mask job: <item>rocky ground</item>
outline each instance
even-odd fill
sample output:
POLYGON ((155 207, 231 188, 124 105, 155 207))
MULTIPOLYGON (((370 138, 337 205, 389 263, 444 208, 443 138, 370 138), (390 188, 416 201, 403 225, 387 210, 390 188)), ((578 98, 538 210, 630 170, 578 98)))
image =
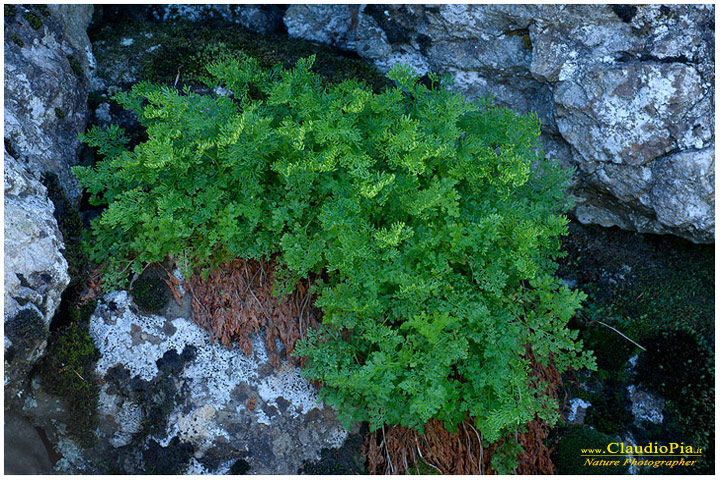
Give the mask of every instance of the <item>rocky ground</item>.
POLYGON ((93 163, 95 153, 80 146, 75 137, 87 124, 119 124, 137 136, 138 124, 110 98, 142 79, 197 88, 209 60, 241 51, 258 58, 263 66, 287 65, 315 53, 317 69, 328 83, 359 76, 378 90, 389 84, 382 74, 388 58, 405 60, 423 69, 448 69, 451 62, 459 84, 470 96, 493 92, 501 103, 541 113, 547 150, 580 170, 575 195, 585 206, 575 211, 558 274, 572 287, 586 291, 589 299, 575 321, 586 346, 597 355, 598 371, 575 373, 564 378, 566 424, 557 425, 551 437, 556 473, 601 473, 578 464, 578 449, 615 440, 638 444, 681 442, 706 449, 704 458, 691 470, 646 473, 710 473, 714 472, 714 247, 672 237, 581 224, 577 220, 678 235, 705 243, 714 241, 714 122, 703 86, 714 72, 704 63, 709 43, 704 11, 683 7, 573 9, 540 13, 529 8, 480 10, 443 7, 334 7, 336 21, 317 26, 323 6, 233 8, 214 5, 197 9, 100 7, 75 11, 65 8, 5 7, 6 79, 5 188, 6 200, 5 345, 6 383, 6 457, 23 459, 5 467, 8 473, 363 473, 361 424, 345 431, 331 410, 315 403, 316 392, 290 363, 270 365, 261 338, 254 338, 252 355, 224 349, 191 321, 186 299, 177 304, 163 282, 150 282, 146 291, 107 292, 94 298, 83 288, 92 273, 79 245, 83 228, 96 213, 80 195, 68 166, 93 163), (639 122, 651 125, 634 143, 607 143, 639 122), (662 89, 646 80, 657 76, 676 80, 662 89), (679 114, 691 129, 679 131, 671 125, 679 114), (631 102, 644 87, 649 93, 639 107, 631 102), (487 32, 475 31, 480 17, 490 20, 487 32), (577 87, 595 92, 578 104, 577 87), (640 79, 638 85, 626 85, 618 78, 629 76, 640 79), (447 22, 466 26, 450 36, 447 22), (659 104, 671 105, 673 112, 661 111, 659 104))

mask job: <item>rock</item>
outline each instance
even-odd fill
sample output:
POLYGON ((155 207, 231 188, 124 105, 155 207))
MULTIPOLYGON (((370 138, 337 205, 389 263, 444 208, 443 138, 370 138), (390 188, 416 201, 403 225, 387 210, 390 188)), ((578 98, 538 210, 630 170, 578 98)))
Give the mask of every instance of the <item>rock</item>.
POLYGON ((232 4, 228 5, 210 4, 203 5, 177 4, 165 4, 163 5, 107 5, 102 7, 102 21, 107 20, 111 21, 119 17, 128 17, 140 20, 148 20, 158 22, 166 22, 180 20, 195 22, 201 22, 216 21, 239 24, 250 30, 264 35, 276 33, 283 29, 283 23, 284 5, 248 5, 232 4))
POLYGON ((69 282, 68 265, 62 253, 64 248, 63 239, 53 214, 54 206, 47 196, 46 188, 29 172, 28 168, 5 150, 5 214, 4 221, 5 235, 4 278, 5 284, 4 309, 5 343, 5 387, 6 409, 21 393, 28 373, 45 352, 50 322, 60 303, 61 294, 69 282))
POLYGON ((688 150, 666 156, 656 161, 653 168, 653 175, 656 179, 649 192, 656 215, 659 221, 670 228, 690 233, 690 238, 697 238, 706 243, 712 243, 715 237, 709 232, 714 232, 714 174, 715 170, 714 144, 708 148, 698 151, 688 150))
POLYGON ((542 140, 547 154, 578 170, 571 189, 577 205, 575 216, 582 222, 652 233, 671 233, 702 244, 714 242, 714 176, 712 172, 714 152, 714 6, 691 5, 610 5, 438 5, 291 5, 283 17, 289 36, 329 44, 356 52, 385 72, 396 62, 412 65, 421 75, 430 70, 453 73, 456 86, 470 98, 492 94, 498 104, 523 112, 536 111, 542 123, 542 140))
POLYGON ((15 14, 5 17, 5 144, 9 154, 29 166, 29 170, 39 176, 46 172, 55 173, 68 198, 78 202, 82 192, 70 170, 70 166, 77 164, 77 154, 80 144, 77 135, 86 129, 88 78, 93 61, 89 40, 85 32, 93 10, 92 5, 69 5, 53 6, 31 5, 27 7, 18 5, 14 9, 15 14))
MULTIPOLYGON (((263 339, 258 336, 252 340, 253 354, 246 357, 239 349, 232 350, 212 342, 208 333, 184 317, 169 314, 178 311, 177 306, 166 309, 164 315, 138 315, 126 291, 118 291, 104 296, 90 322, 90 333, 101 355, 96 368, 97 377, 102 384, 98 409, 98 445, 75 456, 76 443, 65 437, 58 447, 65 460, 58 468, 62 473, 105 473, 109 472, 175 474, 226 474, 239 459, 245 461, 251 474, 294 474, 305 461, 319 460, 322 448, 340 448, 349 434, 337 420, 335 412, 318 401, 316 389, 300 376, 299 368, 285 361, 277 369, 270 364, 263 339)), ((189 314, 189 302, 182 311, 189 314)))
POLYGON ((655 424, 661 424, 664 419, 663 413, 664 405, 664 400, 659 396, 644 390, 634 385, 629 385, 627 388, 631 403, 631 411, 634 417, 636 426, 641 426, 643 422, 649 422, 655 424))
POLYGON ((290 6, 283 20, 288 31, 289 37, 298 38, 348 48, 353 47, 351 33, 353 18, 357 19, 358 6, 334 4, 336 5, 294 5, 290 6))
POLYGON ((588 408, 592 406, 592 404, 580 398, 571 398, 570 401, 570 412, 568 413, 567 420, 570 423, 575 423, 580 424, 584 423, 584 419, 588 408))
POLYGON ((52 474, 52 465, 49 453, 39 434, 27 420, 15 413, 5 412, 4 427, 5 438, 10 440, 4 442, 4 474, 9 475, 47 475, 52 474))

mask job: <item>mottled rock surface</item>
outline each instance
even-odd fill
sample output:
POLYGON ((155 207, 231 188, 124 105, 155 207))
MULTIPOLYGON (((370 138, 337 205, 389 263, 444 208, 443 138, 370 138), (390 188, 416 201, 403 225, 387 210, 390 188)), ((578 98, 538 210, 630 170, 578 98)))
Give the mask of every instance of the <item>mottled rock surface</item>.
POLYGON ((87 94, 93 62, 90 44, 85 30, 91 18, 93 9, 91 5, 27 6, 17 5, 11 9, 12 15, 6 15, 4 40, 5 80, 4 140, 6 148, 11 155, 29 166, 29 170, 38 177, 47 171, 56 175, 68 198, 78 201, 82 191, 70 171, 70 167, 77 164, 77 155, 80 144, 77 135, 84 132, 87 118, 87 94))
POLYGON ((230 4, 182 4, 140 5, 102 5, 103 17, 108 16, 107 20, 112 21, 117 17, 122 16, 158 22, 168 22, 178 20, 184 20, 194 22, 218 21, 239 24, 252 31, 262 34, 271 34, 283 29, 283 17, 285 6, 281 5, 258 5, 248 4, 244 5, 230 4))
POLYGON ((60 303, 61 294, 69 282, 68 265, 62 254, 64 246, 62 237, 53 214, 54 206, 48 198, 46 188, 29 172, 28 167, 5 151, 4 156, 4 233, 4 283, 4 324, 5 332, 4 343, 5 389, 6 408, 13 404, 23 389, 27 375, 35 364, 44 355, 51 320, 60 303))
POLYGON ((631 403, 631 411, 635 420, 635 424, 639 426, 645 422, 649 422, 655 424, 659 424, 663 423, 664 417, 663 413, 664 405, 664 399, 658 395, 633 385, 629 385, 627 388, 631 403))
POLYGON ((458 87, 471 98, 492 94, 498 104, 523 112, 536 111, 541 120, 545 153, 577 169, 573 190, 578 206, 575 214, 580 221, 652 233, 670 233, 701 243, 714 243, 714 6, 697 5, 529 5, 291 5, 283 17, 289 35, 352 50, 385 70, 398 61, 411 65, 421 74, 431 71, 453 73, 458 87))
POLYGON ((298 367, 286 362, 277 367, 270 364, 262 337, 253 338, 253 355, 247 356, 237 349, 229 349, 211 341, 209 334, 189 320, 189 297, 181 308, 174 304, 161 315, 140 315, 126 291, 108 293, 100 303, 90 322, 90 333, 101 354, 96 369, 96 376, 102 384, 98 412, 100 422, 98 444, 92 451, 83 453, 72 440, 64 438, 58 447, 63 457, 56 468, 62 473, 106 473, 111 472, 173 474, 226 474, 237 461, 246 462, 247 473, 266 474, 294 474, 307 461, 319 460, 322 448, 339 448, 348 436, 332 409, 318 402, 316 389, 301 377, 298 367))

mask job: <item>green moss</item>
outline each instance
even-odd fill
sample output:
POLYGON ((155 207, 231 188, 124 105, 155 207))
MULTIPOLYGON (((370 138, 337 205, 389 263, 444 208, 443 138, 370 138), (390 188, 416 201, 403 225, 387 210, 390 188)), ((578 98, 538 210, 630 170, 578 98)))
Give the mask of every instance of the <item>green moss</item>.
POLYGON ((16 14, 17 10, 18 9, 14 6, 16 5, 5 4, 4 7, 4 13, 5 21, 7 22, 13 19, 16 14))
POLYGON ((644 340, 648 347, 648 351, 640 356, 638 364, 638 377, 643 385, 660 393, 667 401, 666 407, 672 418, 671 427, 677 429, 686 443, 704 449, 707 453, 701 460, 701 469, 710 474, 714 468, 714 348, 695 334, 685 331, 668 331, 648 337, 644 340))
POLYGON ((585 350, 589 350, 594 352, 597 363, 599 376, 607 376, 613 378, 624 373, 628 360, 637 349, 634 345, 623 338, 612 330, 598 323, 593 323, 581 329, 580 337, 583 341, 585 350))
POLYGON ((647 235, 572 224, 570 236, 564 241, 564 248, 570 253, 561 263, 559 274, 564 278, 576 278, 589 296, 583 315, 587 318, 613 322, 614 326, 636 341, 641 337, 669 330, 691 330, 704 337, 714 334, 714 246, 698 245, 673 237, 647 235), (621 272, 626 279, 617 283, 600 280, 609 273, 621 272))
POLYGON ((148 272, 140 277, 134 282, 131 290, 131 294, 136 305, 142 310, 149 313, 157 313, 165 307, 169 301, 170 295, 169 289, 166 283, 158 275, 148 272))
POLYGON ((80 62, 77 58, 73 56, 69 56, 68 59, 69 62, 72 70, 75 75, 80 79, 83 75, 83 71, 82 66, 80 62))
POLYGON ((58 119, 62 119, 66 116, 63 110, 59 108, 55 108, 55 114, 58 119))
MULTIPOLYGON (((54 214, 63 237, 65 248, 63 254, 68 263, 68 273, 71 279, 68 288, 77 287, 85 281, 85 275, 89 262, 81 241, 84 230, 80 213, 76 207, 68 200, 55 174, 46 173, 43 177, 43 183, 47 188, 48 196, 55 206, 54 214)), ((56 109, 56 115, 61 118, 58 114, 58 110, 64 115, 60 109, 56 109)))
POLYGON ((39 5, 35 5, 35 7, 44 17, 48 17, 50 16, 50 12, 48 6, 44 4, 37 4, 39 5))
POLYGON ((230 467, 229 474, 232 475, 245 475, 249 471, 251 467, 247 461, 243 459, 239 459, 233 463, 234 464, 230 467))
POLYGON ((102 103, 107 101, 107 99, 101 95, 95 92, 88 92, 88 108, 93 111, 102 103))
MULTIPOLYGON (((588 320, 600 320, 615 327, 647 349, 639 358, 637 381, 666 398, 667 431, 660 432, 654 441, 671 442, 681 441, 708 449, 712 453, 701 458, 702 465, 692 473, 712 472, 714 468, 714 354, 712 346, 714 335, 714 246, 697 245, 671 236, 645 235, 613 229, 571 224, 569 236, 564 243, 569 255, 562 261, 559 273, 562 277, 577 280, 589 297, 581 316, 588 320), (623 274, 615 284, 607 280, 608 274, 623 274)), ((599 380, 609 386, 628 380, 624 364, 630 354, 641 352, 620 336, 596 323, 592 323, 580 334, 588 348, 596 351, 599 371, 588 380, 599 380)), ((593 406, 586 420, 607 432, 616 432, 631 425, 626 405, 606 387, 602 395, 589 398, 593 406)), ((644 429, 636 429, 636 440, 644 429)))
POLYGON ((256 58, 265 69, 278 64, 287 67, 293 66, 300 58, 316 55, 314 70, 328 83, 338 83, 349 78, 358 78, 371 85, 376 92, 391 84, 385 76, 367 61, 343 57, 339 50, 305 41, 290 39, 282 35, 260 36, 238 25, 215 24, 211 23, 200 24, 184 21, 178 21, 161 24, 130 22, 101 30, 91 40, 98 38, 112 42, 112 38, 132 37, 135 41, 131 47, 120 47, 124 51, 105 50, 97 55, 127 54, 127 48, 134 49, 131 54, 139 58, 143 66, 142 79, 173 85, 180 71, 178 84, 189 83, 200 83, 207 74, 206 65, 225 56, 240 57, 244 55, 256 58), (153 33, 152 39, 136 35, 140 31, 153 33))
POLYGON ((629 403, 625 396, 626 391, 623 385, 617 381, 606 381, 603 385, 603 391, 599 394, 591 394, 589 401, 592 405, 589 409, 585 421, 596 428, 600 432, 613 435, 624 433, 633 422, 633 417, 628 408, 629 403))
POLYGON ((620 459, 620 466, 592 466, 586 465, 586 457, 582 456, 582 449, 598 449, 604 451, 609 444, 617 441, 614 437, 604 434, 585 425, 571 425, 560 439, 554 461, 556 469, 554 473, 562 475, 602 475, 623 474, 627 473, 627 467, 622 466, 624 457, 596 457, 597 460, 608 459, 620 459))
POLYGON ((24 46, 24 42, 21 40, 17 34, 13 34, 11 37, 12 41, 20 47, 22 48, 24 46))
POLYGON ((40 17, 41 16, 39 16, 33 12, 26 12, 23 16, 28 22, 33 29, 38 30, 42 27, 42 21, 40 17))
POLYGON ((96 440, 94 433, 97 423, 96 411, 99 394, 99 386, 94 380, 94 364, 100 356, 85 326, 74 323, 53 336, 49 343, 47 354, 41 369, 44 387, 48 393, 60 396, 64 399, 65 405, 74 421, 68 423, 68 433, 74 437, 82 446, 91 447, 96 440))

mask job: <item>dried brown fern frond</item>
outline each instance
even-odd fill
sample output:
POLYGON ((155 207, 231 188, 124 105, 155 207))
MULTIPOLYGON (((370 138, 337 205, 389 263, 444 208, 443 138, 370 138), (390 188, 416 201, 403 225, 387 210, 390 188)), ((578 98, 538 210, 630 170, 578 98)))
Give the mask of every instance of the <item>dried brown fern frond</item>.
POLYGON ((206 280, 196 273, 190 279, 188 284, 192 297, 192 313, 195 323, 209 331, 213 340, 229 347, 236 343, 246 355, 252 354, 251 337, 264 329, 266 347, 272 363, 278 366, 280 359, 276 339, 283 345, 287 357, 298 365, 300 360, 289 356, 298 340, 303 337, 308 327, 319 327, 321 313, 313 307, 314 301, 309 291, 312 280, 306 279, 299 281, 293 294, 280 298, 272 294, 275 277, 276 264, 273 260, 249 261, 237 259, 210 272, 206 280))
MULTIPOLYGON (((501 447, 502 441, 497 442, 487 448, 483 447, 482 437, 473 425, 472 419, 468 418, 458 426, 456 433, 450 433, 440 421, 433 419, 426 423, 423 436, 410 428, 399 426, 385 427, 367 435, 364 448, 368 461, 368 473, 373 474, 404 474, 415 473, 413 466, 422 463, 442 474, 473 475, 495 473, 490 466, 492 457, 497 449, 501 447)), ((551 451, 546 447, 544 442, 549 433, 549 424, 536 417, 527 424, 525 433, 516 433, 516 439, 522 448, 515 473, 520 474, 553 474, 553 465, 550 458, 551 451)), ((534 386, 544 381, 547 386, 545 392, 557 400, 557 390, 561 382, 558 370, 551 364, 546 367, 536 361, 528 346, 526 356, 531 360, 532 376, 534 386)))

